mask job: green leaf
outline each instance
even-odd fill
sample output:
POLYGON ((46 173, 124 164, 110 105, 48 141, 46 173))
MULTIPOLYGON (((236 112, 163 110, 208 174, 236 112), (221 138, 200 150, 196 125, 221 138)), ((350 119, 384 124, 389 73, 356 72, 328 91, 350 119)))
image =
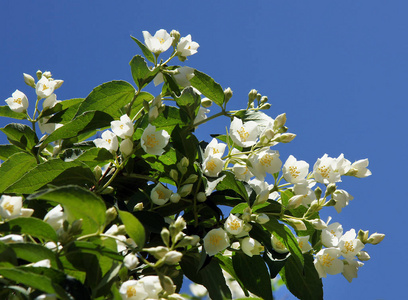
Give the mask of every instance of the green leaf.
POLYGON ((39 192, 30 196, 29 199, 38 199, 52 201, 60 204, 64 207, 64 211, 67 213, 69 222, 81 219, 83 219, 81 236, 82 235, 90 234, 102 231, 104 227, 106 218, 105 214, 106 212, 106 206, 102 199, 95 194, 83 188, 76 186, 63 186, 39 192))
POLYGON ((167 106, 166 106, 164 110, 152 123, 152 125, 156 126, 157 129, 162 129, 166 130, 171 136, 172 131, 178 124, 181 128, 182 127, 189 124, 190 121, 188 115, 183 111, 175 107, 167 106))
POLYGON ((296 263, 303 267, 304 261, 301 249, 299 247, 297 240, 293 234, 288 227, 283 224, 279 223, 277 219, 272 216, 269 221, 262 226, 266 229, 280 240, 290 252, 296 261, 296 263))
POLYGON ((143 102, 146 101, 148 102, 152 100, 154 97, 153 95, 147 92, 141 91, 143 92, 138 93, 137 96, 132 105, 132 109, 131 111, 130 118, 133 119, 136 115, 143 107, 143 102))
POLYGON ((10 246, 16 254, 19 259, 22 259, 27 261, 33 263, 37 262, 41 260, 49 259, 53 268, 58 268, 56 254, 51 250, 42 245, 30 243, 10 243, 9 247, 10 246))
POLYGON ((38 139, 35 133, 29 126, 17 123, 11 123, 0 129, 4 133, 5 133, 8 139, 11 143, 24 150, 32 151, 38 142, 38 139))
POLYGON ((26 119, 26 113, 18 113, 11 110, 8 105, 4 106, 0 106, 0 117, 7 117, 22 120, 22 119, 26 119))
POLYGON ((209 295, 212 300, 232 299, 231 292, 226 284, 225 279, 220 266, 217 259, 211 259, 209 263, 204 267, 200 269, 200 256, 201 255, 197 254, 188 253, 183 255, 180 265, 185 275, 191 280, 195 282, 203 285, 208 289, 209 295))
POLYGON ((129 64, 130 64, 132 76, 139 89, 140 90, 153 80, 156 75, 160 70, 159 68, 156 68, 152 70, 148 67, 146 62, 144 58, 139 55, 135 55, 132 59, 129 64))
POLYGON ((286 263, 280 274, 287 287, 292 294, 300 299, 305 300, 316 300, 323 299, 323 289, 322 280, 320 279, 318 274, 313 263, 313 256, 310 254, 304 254, 304 268, 297 263, 296 259, 292 255, 288 258, 286 263))
POLYGON ((39 219, 31 217, 30 218, 22 217, 12 219, 0 225, 0 232, 6 233, 23 234, 27 234, 36 237, 44 239, 48 241, 52 241, 56 242, 58 241, 58 237, 54 229, 47 223, 39 219))
MULTIPOLYGON (((58 113, 65 111, 69 108, 75 108, 74 114, 72 116, 69 120, 69 121, 72 119, 76 112, 79 106, 84 100, 83 98, 75 98, 73 99, 65 100, 57 103, 56 105, 51 108, 44 110, 41 115, 43 117, 58 113)), ((53 121, 49 123, 62 123, 60 122, 55 122, 53 121)))
POLYGON ((200 106, 201 102, 201 96, 196 93, 192 87, 188 87, 184 89, 179 97, 175 96, 175 100, 178 106, 184 110, 189 116, 191 120, 191 122, 193 122, 196 116, 197 110, 200 106))
POLYGON ((242 252, 235 252, 232 257, 232 261, 235 272, 242 282, 247 289, 258 296, 262 297, 265 300, 273 300, 271 281, 269 275, 268 270, 263 259, 259 255, 255 255, 251 257, 248 256, 242 252))
MULTIPOLYGON (((92 242, 78 241, 76 241, 71 244, 67 250, 67 253, 71 252, 75 252, 79 251, 83 253, 88 253, 92 254, 105 256, 118 261, 123 261, 123 255, 122 255, 115 250, 110 249, 100 244, 96 244, 92 242)), ((116 247, 116 243, 115 241, 115 245, 116 247)))
POLYGON ((271 123, 273 127, 273 124, 274 120, 269 116, 261 111, 245 110, 241 110, 236 113, 233 115, 239 118, 244 122, 253 121, 257 123, 260 127, 268 127, 271 123))
POLYGON ((134 217, 131 213, 124 211, 119 210, 119 215, 122 221, 125 226, 126 232, 129 236, 129 237, 133 239, 136 244, 138 249, 142 249, 144 245, 145 241, 145 231, 143 226, 136 217, 134 217))
POLYGON ((36 160, 33 156, 29 154, 24 152, 20 152, 13 155, 0 166, 0 193, 3 193, 5 189, 17 181, 27 172, 33 168, 37 165, 36 160))
POLYGON ((234 207, 230 212, 230 214, 238 214, 236 213, 242 214, 244 210, 244 209, 248 207, 248 204, 246 203, 240 203, 234 207))
POLYGON ((22 149, 14 145, 0 145, 0 160, 2 160, 4 161, 14 154, 21 152, 22 152, 22 149))
POLYGON ((89 95, 85 99, 79 107, 75 117, 77 117, 86 112, 93 111, 100 111, 110 115, 113 118, 119 118, 122 114, 119 110, 127 104, 131 102, 135 94, 135 90, 133 86, 129 83, 125 81, 112 81, 103 84, 93 89, 89 95))
POLYGON ((216 257, 218 259, 219 263, 223 270, 230 274, 238 283, 243 290, 246 296, 250 295, 242 282, 238 277, 233 267, 232 258, 230 257, 225 256, 221 254, 217 254, 216 257))
MULTIPOLYGON (((66 108, 54 114, 48 121, 48 123, 55 123, 66 124, 72 121, 76 115, 77 112, 79 107, 84 99, 78 99, 82 101, 73 101, 72 105, 67 106, 66 108)), ((66 101, 77 100, 77 99, 76 99, 71 99, 66 101)))
POLYGON ((232 172, 228 171, 224 171, 219 174, 221 175, 225 175, 225 177, 217 186, 217 190, 219 191, 228 190, 232 190, 234 191, 244 199, 245 199, 245 201, 249 202, 249 198, 244 183, 235 178, 235 176, 232 172))
POLYGON ((6 267, 10 266, 11 268, 13 265, 17 265, 17 257, 15 252, 11 249, 10 244, 12 244, 13 243, 8 244, 1 242, 0 243, 0 268, 5 266, 6 267))
POLYGON ((62 158, 78 161, 85 163, 88 167, 93 168, 97 165, 105 165, 114 158, 111 152, 104 148, 95 148, 95 147, 84 151, 79 149, 67 149, 62 156, 62 158))
POLYGON ((9 193, 26 194, 32 193, 45 186, 50 183, 55 185, 74 184, 78 184, 92 186, 94 183, 94 176, 91 170, 83 163, 74 161, 70 162, 65 162, 59 159, 52 159, 38 165, 26 173, 17 181, 6 189, 5 192, 9 193))
MULTIPOLYGON (((176 126, 172 132, 171 134, 171 138, 173 142, 173 147, 180 153, 184 156, 188 158, 190 162, 192 162, 196 160, 198 149, 198 141, 197 139, 190 131, 181 129, 179 126, 176 126)), ((177 158, 181 159, 182 157, 177 158)))
POLYGON ((63 126, 57 129, 48 136, 43 142, 43 144, 47 144, 54 141, 62 139, 66 139, 70 138, 101 128, 105 127, 110 126, 110 122, 113 121, 112 116, 104 112, 98 111, 89 111, 77 117, 63 126))
POLYGON ((131 37, 138 45, 147 59, 151 62, 154 63, 155 61, 154 55, 152 53, 147 47, 136 38, 132 36, 131 37))
POLYGON ((209 76, 204 73, 200 72, 197 70, 195 70, 194 73, 195 76, 192 78, 190 80, 191 85, 196 88, 203 94, 218 105, 221 106, 224 104, 225 99, 223 90, 221 86, 217 83, 209 76))

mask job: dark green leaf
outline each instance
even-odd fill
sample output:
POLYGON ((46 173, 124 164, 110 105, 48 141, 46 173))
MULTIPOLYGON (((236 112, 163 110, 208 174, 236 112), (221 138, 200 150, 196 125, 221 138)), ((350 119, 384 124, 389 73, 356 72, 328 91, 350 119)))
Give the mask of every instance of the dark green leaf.
POLYGON ((23 234, 27 234, 36 237, 44 239, 48 241, 52 241, 56 242, 58 241, 58 237, 54 229, 47 223, 39 219, 31 217, 30 218, 20 217, 18 218, 12 219, 0 225, 0 232, 6 233, 23 234))
POLYGON ((12 155, 17 153, 22 152, 22 149, 14 145, 0 145, 0 160, 1 160, 5 161, 6 160, 12 155))
POLYGON ((73 160, 80 161, 84 163, 91 168, 93 168, 97 165, 104 165, 113 159, 112 153, 107 150, 108 149, 102 148, 92 148, 84 151, 79 149, 69 149, 65 151, 61 158, 64 159, 68 159, 73 160))
POLYGON ((255 255, 251 257, 248 256, 242 252, 235 252, 232 257, 232 261, 234 269, 237 275, 248 290, 265 300, 273 300, 271 281, 269 275, 268 270, 263 259, 259 255, 255 255))
POLYGON ((82 101, 79 101, 74 103, 61 111, 58 112, 53 115, 48 121, 48 123, 55 123, 66 124, 72 121, 76 115, 77 112, 79 107, 84 99, 78 99, 82 101))
POLYGON ((236 179, 234 174, 232 172, 228 171, 224 171, 219 174, 221 175, 225 175, 225 177, 217 186, 217 190, 219 191, 228 190, 232 190, 234 191, 249 203, 249 199, 247 191, 243 182, 236 179))
POLYGON ((126 231, 130 238, 132 238, 136 244, 138 249, 139 249, 143 248, 145 241, 145 231, 143 226, 136 217, 134 217, 131 213, 124 211, 119 210, 119 215, 122 221, 125 226, 126 231))
POLYGON ((22 119, 26 119, 26 113, 18 113, 11 110, 8 105, 4 106, 0 106, 0 117, 7 117, 22 120, 22 119))
POLYGON ((56 258, 56 254, 52 251, 44 246, 38 244, 28 243, 12 243, 8 246, 10 246, 16 254, 19 259, 22 259, 32 263, 34 263, 42 260, 49 259, 53 268, 58 268, 57 260, 56 258))
POLYGON ((0 267, 12 267, 13 265, 17 265, 17 258, 16 254, 10 246, 9 244, 6 244, 0 241, 0 267))
POLYGON ((26 173, 16 182, 6 189, 6 193, 14 193, 27 194, 32 193, 45 186, 50 183, 55 185, 74 184, 72 183, 92 186, 94 183, 94 177, 92 171, 83 163, 74 161, 70 162, 65 162, 59 159, 52 159, 36 166, 26 173))
POLYGON ((183 111, 175 107, 167 106, 166 106, 164 110, 151 124, 157 127, 157 129, 162 129, 166 130, 171 136, 172 131, 178 124, 181 128, 182 127, 189 124, 189 118, 187 114, 183 111))
MULTIPOLYGON (((59 113, 73 107, 75 108, 75 111, 72 117, 69 121, 72 119, 76 112, 79 106, 84 99, 82 98, 75 98, 73 99, 65 100, 57 103, 56 105, 51 108, 47 109, 42 112, 41 116, 44 117, 57 113, 59 113)), ((55 122, 53 121, 49 123, 63 123, 61 122, 55 122)))
POLYGON ((108 114, 113 118, 119 118, 122 114, 119 110, 127 104, 131 102, 135 94, 135 90, 131 84, 127 82, 123 81, 112 81, 103 84, 93 89, 92 91, 85 99, 79 107, 75 117, 77 117, 86 112, 93 111, 99 111, 108 114))
POLYGON ((192 78, 190 80, 191 85, 196 88, 203 94, 208 98, 216 103, 217 105, 222 106, 224 103, 225 99, 223 90, 221 86, 217 83, 209 76, 204 73, 195 70, 194 73, 195 76, 192 78))
POLYGON ((77 117, 73 120, 61 127, 57 129, 46 138, 43 142, 45 144, 61 139, 65 139, 75 137, 82 134, 101 128, 105 127, 110 126, 110 122, 114 120, 109 114, 99 111, 89 111, 77 117))
MULTIPOLYGON (((197 139, 190 131, 181 129, 179 126, 176 126, 173 131, 172 130, 171 137, 173 142, 173 146, 178 152, 179 153, 188 158, 190 162, 192 162, 196 160, 198 149, 198 141, 197 139)), ((183 157, 179 157, 180 160, 183 157)))
MULTIPOLYGON (((79 251, 82 253, 98 254, 99 255, 106 256, 112 259, 119 261, 123 261, 123 255, 122 255, 115 250, 110 249, 102 245, 93 243, 93 242, 76 241, 71 244, 67 250, 69 252, 79 251)), ((116 247, 116 241, 114 244, 115 244, 116 247)))
POLYGON ((216 257, 218 259, 219 263, 223 270, 230 274, 238 283, 244 292, 246 296, 250 295, 242 282, 238 277, 233 267, 232 258, 221 254, 217 254, 216 257))
POLYGON ((144 58, 139 55, 135 55, 129 63, 131 68, 132 76, 139 89, 139 90, 146 86, 147 84, 151 82, 160 70, 159 68, 154 69, 152 70, 148 67, 146 62, 144 58))
POLYGON ((131 37, 138 45, 147 59, 151 62, 154 63, 155 61, 154 55, 152 53, 147 47, 136 38, 132 36, 131 37))
POLYGON ((81 235, 84 235, 99 232, 104 229, 105 219, 106 207, 102 199, 90 191, 77 186, 63 186, 39 192, 30 196, 29 199, 39 199, 46 200, 58 203, 62 205, 67 213, 69 222, 81 219, 83 219, 81 235))
POLYGON ((280 274, 287 287, 292 294, 300 299, 305 300, 316 300, 323 299, 323 291, 322 280, 320 279, 318 274, 313 263, 313 256, 310 254, 304 254, 304 268, 300 266, 294 257, 290 256, 280 274))
POLYGON ((256 122, 259 126, 264 128, 273 125, 274 120, 269 116, 261 111, 247 110, 241 110, 236 113, 235 114, 236 117, 240 118, 244 122, 252 121, 256 122))
POLYGON ((4 133, 5 133, 8 139, 11 143, 24 150, 32 151, 32 150, 36 145, 38 143, 38 139, 35 133, 29 126, 21 124, 15 123, 11 123, 0 129, 4 133))
POLYGON ((27 172, 36 166, 37 166, 36 160, 33 156, 29 154, 24 152, 20 152, 13 155, 0 166, 0 193, 3 193, 5 189, 17 181, 27 172))

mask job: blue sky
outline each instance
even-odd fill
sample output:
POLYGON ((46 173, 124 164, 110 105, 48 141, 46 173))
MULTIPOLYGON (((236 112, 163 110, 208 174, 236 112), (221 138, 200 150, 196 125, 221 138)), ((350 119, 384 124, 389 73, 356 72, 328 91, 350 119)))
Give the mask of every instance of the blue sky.
MULTIPOLYGON (((325 299, 395 299, 404 294, 402 283, 406 281, 405 236, 407 203, 404 187, 407 179, 407 154, 406 123, 408 84, 408 34, 407 1, 401 1, 214 1, 47 1, 1 1, 0 6, 0 98, 7 99, 16 88, 25 92, 30 100, 34 102, 34 93, 23 83, 22 72, 34 75, 38 69, 51 71, 56 79, 63 79, 65 84, 56 92, 59 100, 84 97, 96 86, 116 78, 132 82, 128 62, 140 51, 129 35, 142 39, 142 29, 154 33, 157 29, 179 30, 182 36, 189 34, 201 45, 197 53, 184 63, 209 74, 225 88, 229 86, 234 92, 229 108, 241 108, 246 104, 248 91, 253 88, 268 96, 272 106, 271 117, 287 112, 289 130, 299 136, 291 143, 277 147, 283 161, 291 154, 313 166, 314 162, 326 153, 335 158, 342 153, 351 161, 369 157, 372 176, 364 179, 346 178, 339 186, 354 196, 354 201, 339 214, 329 207, 326 213, 342 224, 345 231, 351 228, 382 232, 388 235, 380 245, 365 247, 372 258, 359 270, 359 277, 350 284, 341 275, 331 276, 324 280, 325 299)), ((208 131, 199 131, 199 137, 209 141, 208 133, 225 133, 225 121, 215 121, 208 131)), ((285 297, 285 291, 280 291, 279 297, 285 297)), ((1 128, 6 124, 5 120, 0 120, 1 128)), ((4 143, 5 137, 0 135, 0 141, 4 143)))

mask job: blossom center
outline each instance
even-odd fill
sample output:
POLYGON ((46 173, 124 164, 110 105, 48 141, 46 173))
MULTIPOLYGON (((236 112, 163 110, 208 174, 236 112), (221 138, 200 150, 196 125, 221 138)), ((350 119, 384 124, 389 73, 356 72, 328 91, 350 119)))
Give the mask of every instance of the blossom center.
POLYGON ((162 44, 166 41, 162 38, 158 38, 158 39, 160 43, 161 44, 162 44))
POLYGON ((212 235, 209 240, 211 241, 209 242, 213 245, 218 245, 222 238, 220 236, 216 235, 212 235))
POLYGON ((146 138, 146 145, 149 147, 153 147, 157 146, 159 142, 157 140, 154 134, 150 134, 152 135, 147 135, 146 138))
POLYGON ((346 241, 344 247, 346 251, 344 252, 346 253, 353 252, 354 250, 353 244, 352 241, 346 241))
POLYGON ((111 144, 111 142, 112 140, 108 138, 107 140, 106 138, 106 142, 109 144, 111 144))
POLYGON ((157 195, 158 193, 158 198, 161 199, 165 199, 165 195, 163 191, 159 190, 156 190, 157 195))
POLYGON ((303 246, 303 241, 300 241, 299 244, 299 248, 301 248, 302 250, 303 246))
POLYGON ((128 298, 135 296, 136 296, 136 292, 137 293, 135 288, 134 286, 131 286, 127 287, 127 289, 126 294, 128 298))
POLYGON ((297 171, 297 167, 295 166, 289 166, 289 171, 291 175, 293 178, 297 178, 299 176, 300 172, 301 171, 297 171))
POLYGON ((14 209, 14 205, 12 205, 12 204, 8 202, 9 203, 7 203, 3 206, 5 210, 6 210, 11 214, 13 213, 14 209))
POLYGON ((260 160, 261 165, 264 166, 270 166, 273 159, 273 156, 270 154, 265 154, 265 156, 264 154, 260 160))
POLYGON ((243 128, 245 127, 241 127, 241 129, 237 130, 238 133, 240 137, 243 142, 247 142, 246 141, 249 136, 249 133, 243 128))
POLYGON ((122 123, 119 127, 121 128, 119 129, 123 129, 124 127, 124 125, 122 123))
POLYGON ((333 263, 334 258, 330 256, 330 255, 326 253, 326 254, 322 256, 321 261, 322 265, 328 267, 330 267, 333 263))
POLYGON ((14 99, 13 102, 16 103, 20 104, 21 106, 22 102, 22 99, 20 98, 16 98, 18 99, 14 99))
POLYGON ((322 166, 318 168, 318 170, 323 178, 328 178, 329 176, 329 168, 325 166, 322 166))
POLYGON ((240 223, 236 220, 232 220, 234 221, 229 222, 229 226, 230 226, 232 230, 236 230, 240 228, 240 223))
POLYGON ((216 148, 213 148, 213 154, 216 154, 221 152, 216 148))
POLYGON ((42 90, 44 91, 48 89, 49 87, 48 86, 44 84, 42 90))
POLYGON ((206 166, 208 170, 213 171, 216 167, 216 165, 214 161, 212 160, 211 160, 207 162, 206 166))

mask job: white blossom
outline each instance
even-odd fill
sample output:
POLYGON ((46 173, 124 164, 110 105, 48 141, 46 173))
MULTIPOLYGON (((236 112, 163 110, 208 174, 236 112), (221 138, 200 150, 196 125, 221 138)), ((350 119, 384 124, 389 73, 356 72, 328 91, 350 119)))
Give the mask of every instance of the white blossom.
POLYGON ((118 140, 116 135, 110 131, 108 130, 107 130, 102 133, 101 138, 98 138, 93 141, 97 148, 104 148, 111 152, 116 152, 118 149, 118 140))
POLYGON ((168 143, 170 136, 165 130, 160 130, 156 131, 156 127, 150 124, 149 124, 144 131, 141 138, 141 145, 145 152, 149 154, 155 155, 159 155, 163 154, 164 150, 164 148, 168 143))
POLYGON ((139 261, 136 255, 132 253, 128 253, 124 258, 123 262, 126 268, 130 270, 136 268, 136 267, 139 263, 139 261))
POLYGON ((356 233, 354 229, 351 229, 342 235, 339 240, 338 247, 341 251, 342 252, 342 256, 346 258, 347 259, 351 259, 351 260, 356 256, 358 252, 364 248, 364 244, 358 239, 356 237, 356 233))
POLYGON ((195 42, 192 41, 191 36, 190 34, 185 37, 181 38, 177 46, 177 49, 178 55, 185 57, 192 55, 196 53, 197 53, 197 49, 199 46, 199 44, 195 42))
POLYGON ((242 251, 247 255, 251 257, 254 255, 260 255, 260 254, 264 249, 264 247, 256 240, 250 237, 244 237, 240 242, 242 251))
POLYGON ((120 151, 124 156, 128 156, 132 154, 133 150, 133 141, 130 139, 129 138, 122 140, 122 142, 120 144, 120 151))
POLYGON ((213 138, 210 143, 206 146, 203 157, 205 159, 210 156, 217 157, 221 158, 223 156, 225 149, 227 145, 224 143, 219 143, 217 139, 213 138))
POLYGON ((234 235, 238 235, 241 234, 244 228, 244 221, 237 216, 232 214, 231 213, 225 222, 224 225, 225 230, 229 233, 234 235))
POLYGON ((282 166, 282 162, 279 158, 279 152, 275 150, 267 149, 258 152, 254 154, 250 155, 249 160, 251 164, 249 167, 250 171, 260 180, 264 180, 267 173, 272 174, 279 172, 282 166))
POLYGON ((7 244, 14 243, 24 243, 24 239, 23 236, 14 234, 10 234, 2 237, 0 237, 0 242, 7 244))
POLYGON ((246 164, 244 164, 237 163, 233 165, 232 170, 232 171, 237 179, 247 182, 251 179, 250 178, 254 176, 249 169, 246 164))
POLYGON ((348 202, 354 199, 354 197, 350 195, 347 191, 341 189, 337 189, 333 194, 333 198, 336 202, 336 204, 334 206, 337 212, 340 213, 342 209, 350 203, 348 202))
POLYGON ((204 247, 206 251, 206 252, 209 256, 213 256, 227 248, 230 244, 230 241, 227 232, 222 229, 223 228, 219 228, 217 229, 213 229, 207 233, 203 240, 204 242, 204 247))
POLYGON ((352 282, 352 279, 358 277, 357 274, 359 267, 363 266, 365 264, 361 262, 354 260, 347 260, 347 259, 343 261, 344 265, 343 271, 342 273, 345 278, 350 282, 352 282))
POLYGON ((337 222, 336 222, 327 226, 327 228, 323 229, 321 235, 321 239, 324 246, 329 247, 337 247, 339 242, 339 240, 343 233, 343 229, 341 224, 337 222))
POLYGON ((21 215, 22 205, 22 197, 20 196, 14 196, 2 195, 0 199, 0 216, 4 219, 12 219, 20 216, 21 215))
POLYGON ((148 294, 145 290, 145 288, 143 284, 136 280, 130 280, 123 282, 119 290, 119 292, 123 300, 143 300, 147 298, 148 294))
POLYGON ((351 163, 345 159, 343 153, 337 158, 333 158, 329 157, 325 153, 324 156, 316 161, 313 171, 314 176, 317 182, 326 184, 333 183, 341 181, 341 175, 345 174, 349 171, 351 163))
POLYGON ((62 228, 63 224, 64 221, 67 220, 67 216, 62 207, 59 203, 57 206, 56 206, 47 213, 44 217, 44 221, 49 224, 57 231, 61 228, 62 228))
POLYGON ((119 121, 112 121, 111 124, 111 128, 113 132, 115 134, 123 139, 130 138, 133 134, 134 130, 133 126, 133 122, 127 114, 125 114, 121 116, 119 121))
POLYGON ((230 136, 234 143, 240 147, 249 147, 255 144, 259 134, 259 128, 257 123, 253 121, 250 121, 243 123, 241 119, 235 117, 231 123, 230 128, 230 136))
POLYGON ((222 170, 224 166, 224 161, 220 158, 217 156, 208 156, 204 161, 202 165, 203 172, 206 176, 213 177, 217 177, 222 170))
POLYGON ((309 243, 309 237, 311 236, 300 236, 296 238, 298 242, 300 250, 301 248, 302 253, 304 253, 308 252, 313 249, 309 243))
POLYGON ((352 172, 354 177, 363 178, 372 175, 371 171, 368 169, 367 168, 369 163, 368 159, 363 159, 355 162, 351 165, 350 172, 352 172))
POLYGON ((286 161, 282 169, 282 172, 284 177, 287 182, 295 184, 305 182, 305 179, 308 173, 309 164, 307 162, 303 161, 298 161, 294 156, 290 155, 286 161))
POLYGON ((58 103, 62 101, 57 100, 57 97, 55 93, 53 93, 45 99, 44 98, 43 104, 43 108, 44 110, 52 108, 58 103))
POLYGON ((192 294, 196 297, 201 298, 205 297, 208 293, 207 289, 204 286, 193 282, 194 283, 190 283, 189 287, 192 294))
POLYGON ((341 254, 340 250, 336 248, 326 248, 319 251, 316 255, 314 262, 315 267, 318 273, 320 278, 328 276, 326 274, 334 275, 343 272, 344 265, 342 260, 338 259, 341 254))
POLYGON ((38 97, 42 98, 46 98, 53 94, 56 84, 56 82, 50 79, 43 75, 36 85, 36 93, 38 97))
POLYGON ((5 101, 11 110, 18 113, 24 112, 27 110, 28 106, 29 105, 28 100, 25 94, 18 90, 16 90, 13 94, 12 92, 12 97, 10 97, 7 99, 5 101))
POLYGON ((286 247, 278 238, 273 235, 271 235, 271 239, 272 247, 275 251, 282 254, 290 252, 289 251, 286 247))
POLYGON ((156 32, 154 36, 150 36, 152 35, 147 31, 142 31, 144 37, 145 43, 147 47, 149 50, 157 55, 168 50, 172 44, 174 38, 170 36, 170 35, 165 29, 161 29, 156 32))
POLYGON ((152 190, 150 194, 151 199, 154 204, 158 205, 162 205, 168 202, 172 193, 171 190, 170 190, 165 187, 160 183, 158 183, 152 190))
POLYGON ((194 124, 198 123, 206 119, 207 119, 207 115, 210 111, 210 110, 201 106, 200 106, 199 110, 197 114, 197 115, 194 120, 194 124))
MULTIPOLYGON (((188 67, 189 66, 184 66, 176 69, 177 73, 173 75, 173 77, 179 86, 186 87, 191 86, 190 81, 195 75, 194 72, 194 68, 188 67)), ((195 88, 194 91, 197 91, 195 88)))

